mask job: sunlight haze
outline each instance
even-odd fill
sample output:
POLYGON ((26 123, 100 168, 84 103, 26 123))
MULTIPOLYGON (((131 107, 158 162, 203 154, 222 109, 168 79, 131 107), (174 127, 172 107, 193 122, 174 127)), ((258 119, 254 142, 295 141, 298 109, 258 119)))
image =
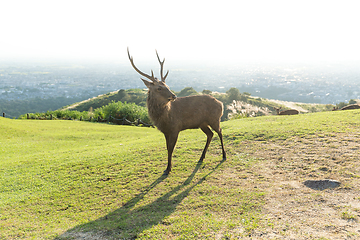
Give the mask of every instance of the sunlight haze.
POLYGON ((192 61, 218 63, 256 61, 331 61, 360 60, 360 54, 358 24, 360 20, 357 1, 223 1, 219 2, 199 1, 70 1, 14 1, 0 2, 0 23, 1 27, 0 50, 0 59, 22 58, 27 59, 88 59, 128 61, 125 48, 129 47, 135 61, 156 61, 154 49, 158 50, 161 57, 166 57, 167 61, 192 61))

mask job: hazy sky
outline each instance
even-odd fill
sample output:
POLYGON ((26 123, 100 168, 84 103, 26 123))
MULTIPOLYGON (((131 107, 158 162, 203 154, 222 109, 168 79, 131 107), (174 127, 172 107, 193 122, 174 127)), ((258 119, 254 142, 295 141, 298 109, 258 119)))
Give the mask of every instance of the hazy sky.
POLYGON ((127 61, 126 49, 128 45, 136 62, 149 59, 156 61, 154 49, 157 49, 161 57, 166 57, 167 61, 176 60, 192 60, 216 63, 247 61, 284 61, 303 60, 307 61, 328 60, 360 60, 359 2, 342 0, 337 1, 297 0, 285 0, 209 1, 184 0, 180 1, 138 0, 99 1, 79 0, 43 1, 35 0, 27 1, 10 0, 0 2, 0 58, 45 58, 112 59, 127 61))

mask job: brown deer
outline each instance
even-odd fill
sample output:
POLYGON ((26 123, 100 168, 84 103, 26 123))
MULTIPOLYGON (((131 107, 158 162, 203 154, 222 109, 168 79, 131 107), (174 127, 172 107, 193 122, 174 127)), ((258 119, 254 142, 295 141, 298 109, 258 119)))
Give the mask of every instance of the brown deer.
POLYGON ((168 87, 165 82, 165 80, 169 72, 168 70, 164 77, 163 72, 163 67, 165 59, 161 61, 156 50, 157 57, 160 64, 160 72, 161 80, 158 80, 151 70, 151 76, 142 72, 134 65, 133 58, 130 56, 129 49, 127 49, 129 59, 133 68, 141 75, 151 81, 140 78, 148 88, 147 106, 149 115, 154 124, 165 136, 168 155, 168 164, 164 174, 166 175, 170 173, 172 165, 171 163, 173 151, 177 141, 179 132, 183 130, 200 128, 207 136, 207 140, 199 161, 203 161, 209 145, 213 137, 213 133, 210 127, 218 134, 221 142, 223 160, 226 160, 226 155, 223 142, 222 132, 220 126, 220 119, 223 113, 223 104, 210 95, 199 95, 177 98, 175 94, 168 87))
POLYGON ((356 104, 352 104, 352 105, 345 106, 339 110, 345 110, 356 109, 360 109, 360 105, 356 104))
POLYGON ((279 108, 274 107, 274 108, 276 111, 278 115, 294 115, 299 114, 299 111, 294 109, 284 110, 285 111, 280 111, 281 109, 281 107, 279 108))

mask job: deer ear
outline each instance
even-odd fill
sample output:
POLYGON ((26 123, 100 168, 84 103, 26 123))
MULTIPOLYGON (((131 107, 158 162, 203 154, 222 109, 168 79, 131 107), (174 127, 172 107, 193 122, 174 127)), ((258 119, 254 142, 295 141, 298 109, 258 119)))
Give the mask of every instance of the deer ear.
POLYGON ((153 83, 149 81, 142 79, 141 79, 148 88, 150 88, 150 87, 153 83))

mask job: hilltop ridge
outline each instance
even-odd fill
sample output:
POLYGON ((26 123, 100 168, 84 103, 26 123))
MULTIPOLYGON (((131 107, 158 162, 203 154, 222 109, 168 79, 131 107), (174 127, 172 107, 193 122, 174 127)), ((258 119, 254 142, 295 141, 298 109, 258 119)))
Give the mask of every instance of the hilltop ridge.
MULTIPOLYGON (((122 89, 120 90, 111 92, 79 102, 63 107, 55 111, 48 111, 44 113, 32 113, 20 116, 20 118, 45 119, 53 119, 53 117, 60 119, 67 119, 90 120, 96 118, 98 122, 112 122, 116 124, 124 124, 125 118, 127 118, 129 124, 138 124, 133 121, 140 121, 147 125, 151 125, 151 121, 148 116, 146 107, 147 89, 122 89), (142 118, 138 118, 141 114, 142 118)), ((282 108, 282 110, 293 109, 298 110, 300 114, 307 113, 329 111, 333 110, 335 107, 339 109, 349 104, 347 103, 340 103, 335 105, 329 104, 316 104, 275 100, 262 98, 253 96, 249 93, 245 92, 241 93, 237 88, 231 88, 224 93, 214 92, 207 90, 203 90, 202 92, 198 92, 191 87, 187 87, 178 92, 173 92, 179 97, 203 94, 209 94, 221 101, 224 105, 224 113, 221 119, 222 121, 239 118, 248 117, 254 117, 272 115, 277 115, 275 108, 282 108)), ((350 104, 359 103, 359 100, 352 100, 348 103, 350 104)))
MULTIPOLYGON (((240 93, 239 89, 233 88, 229 89, 226 93, 222 93, 205 90, 201 92, 198 92, 193 89, 188 87, 178 92, 174 92, 179 96, 186 96, 198 94, 208 94, 212 95, 224 103, 226 114, 235 115, 259 116, 263 115, 276 114, 273 107, 281 107, 284 109, 295 109, 302 113, 326 111, 330 111, 336 105, 326 104, 314 104, 295 102, 267 99, 252 96, 248 93, 240 93)), ((89 109, 95 109, 106 105, 114 101, 119 101, 131 103, 132 102, 144 107, 146 106, 147 91, 143 89, 130 89, 126 90, 122 89, 122 90, 115 91, 95 97, 61 108, 63 110, 89 111, 89 109)))

